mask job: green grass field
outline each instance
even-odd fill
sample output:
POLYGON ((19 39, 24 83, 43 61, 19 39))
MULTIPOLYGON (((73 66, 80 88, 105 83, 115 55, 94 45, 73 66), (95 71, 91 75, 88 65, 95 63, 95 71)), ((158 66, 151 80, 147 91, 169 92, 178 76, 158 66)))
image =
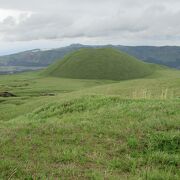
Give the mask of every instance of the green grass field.
POLYGON ((18 97, 0 98, 0 179, 101 179, 121 179, 180 180, 180 86, 180 72, 176 70, 164 69, 163 68, 144 78, 120 81, 102 80, 70 79, 51 77, 44 77, 38 73, 26 73, 14 75, 0 75, 0 91, 8 91, 14 93, 18 97), (54 93, 55 96, 48 96, 48 93, 54 93))

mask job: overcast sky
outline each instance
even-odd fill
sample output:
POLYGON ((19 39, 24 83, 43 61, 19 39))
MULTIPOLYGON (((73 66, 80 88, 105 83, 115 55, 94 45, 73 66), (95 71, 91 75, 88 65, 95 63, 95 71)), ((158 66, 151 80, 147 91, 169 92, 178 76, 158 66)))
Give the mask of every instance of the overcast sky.
POLYGON ((72 43, 93 44, 110 44, 133 45, 180 45, 180 0, 32 0, 28 1, 24 0, 0 0, 0 55, 7 54, 28 49, 37 48, 54 48, 68 45, 72 43))

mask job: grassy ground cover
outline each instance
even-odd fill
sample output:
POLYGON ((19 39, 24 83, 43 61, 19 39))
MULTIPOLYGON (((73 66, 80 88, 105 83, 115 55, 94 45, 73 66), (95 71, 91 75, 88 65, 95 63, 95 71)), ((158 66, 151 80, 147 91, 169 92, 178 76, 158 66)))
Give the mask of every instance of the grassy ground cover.
POLYGON ((138 79, 123 81, 89 80, 68 79, 49 77, 43 77, 36 73, 27 73, 15 75, 0 76, 0 91, 9 91, 17 95, 17 97, 4 98, 0 97, 0 179, 112 179, 178 179, 180 178, 180 153, 179 149, 180 143, 180 76, 179 71, 163 69, 158 71, 152 75, 142 79, 138 79), (54 93, 56 96, 44 96, 43 93, 54 93))

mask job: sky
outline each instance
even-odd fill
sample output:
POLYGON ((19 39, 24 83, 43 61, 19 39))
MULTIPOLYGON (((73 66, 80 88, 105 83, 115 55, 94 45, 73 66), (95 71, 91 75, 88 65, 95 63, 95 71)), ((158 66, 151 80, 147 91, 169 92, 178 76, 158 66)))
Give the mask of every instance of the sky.
POLYGON ((0 0, 0 55, 4 55, 35 48, 48 49, 65 46, 76 43, 95 45, 112 44, 117 45, 152 45, 156 46, 173 45, 180 46, 180 0, 32 0, 28 1, 22 0, 0 0))

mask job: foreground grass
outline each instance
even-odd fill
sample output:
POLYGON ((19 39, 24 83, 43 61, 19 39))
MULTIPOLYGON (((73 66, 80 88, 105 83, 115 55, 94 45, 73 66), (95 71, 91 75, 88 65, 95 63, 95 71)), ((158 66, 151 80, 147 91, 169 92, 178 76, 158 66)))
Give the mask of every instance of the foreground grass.
POLYGON ((91 96, 86 96, 79 99, 60 103, 54 102, 44 105, 30 113, 7 122, 1 122, 0 140, 1 144, 1 162, 0 164, 1 178, 7 178, 11 177, 18 178, 50 178, 61 177, 73 179, 96 178, 94 179, 113 178, 125 178, 172 179, 178 179, 180 174, 179 169, 180 163, 179 149, 180 137, 178 128, 180 124, 179 117, 180 102, 175 100, 162 101, 160 100, 125 100, 115 97, 91 96))
POLYGON ((43 78, 33 74, 28 74, 12 76, 0 76, 0 89, 5 90, 9 90, 18 95, 16 98, 0 98, 0 179, 75 179, 164 179, 175 180, 180 178, 180 153, 179 149, 180 143, 180 121, 179 76, 178 71, 163 71, 146 79, 116 82, 73 80, 53 78, 43 78), (162 96, 161 89, 172 89, 174 93, 162 96), (40 96, 44 92, 53 92, 57 95, 53 97, 40 96), (146 96, 140 92, 144 87, 151 92, 151 96, 146 96), (135 90, 140 94, 133 96, 135 90), (165 73, 170 76, 164 77, 165 73), (25 82, 29 84, 24 86, 25 82))

